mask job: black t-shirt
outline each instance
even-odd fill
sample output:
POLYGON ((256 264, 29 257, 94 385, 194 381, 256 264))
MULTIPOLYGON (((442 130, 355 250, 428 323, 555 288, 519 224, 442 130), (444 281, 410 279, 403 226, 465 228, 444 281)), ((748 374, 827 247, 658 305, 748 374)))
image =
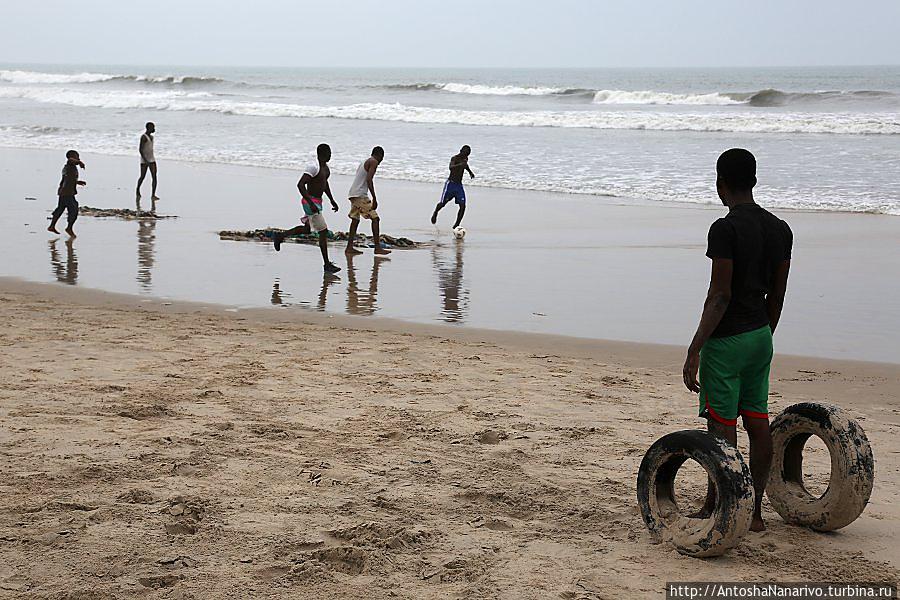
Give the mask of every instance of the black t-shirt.
POLYGON ((714 338, 730 336, 754 330, 769 324, 768 314, 766 308, 766 296, 771 290, 774 275, 779 264, 791 258, 793 235, 788 224, 756 204, 742 204, 732 208, 726 216, 715 221, 709 229, 707 255, 711 259, 720 258, 733 260, 733 269, 731 299, 722 320, 712 334, 714 338))
POLYGON ((457 155, 451 158, 449 181, 457 183, 462 183, 464 173, 468 160, 461 155, 457 155), (456 161, 458 161, 458 165, 453 166, 456 161))
POLYGON ((62 170, 62 175, 58 191, 58 196, 75 196, 77 193, 77 183, 79 175, 76 165, 67 161, 62 170))

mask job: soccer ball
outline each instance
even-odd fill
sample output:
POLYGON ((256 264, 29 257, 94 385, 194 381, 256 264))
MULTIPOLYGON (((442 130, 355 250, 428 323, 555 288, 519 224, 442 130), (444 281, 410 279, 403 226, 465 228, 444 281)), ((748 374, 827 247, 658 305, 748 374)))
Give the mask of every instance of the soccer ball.
POLYGON ((458 240, 462 240, 466 235, 466 229, 462 227, 458 227, 453 230, 454 235, 458 240))

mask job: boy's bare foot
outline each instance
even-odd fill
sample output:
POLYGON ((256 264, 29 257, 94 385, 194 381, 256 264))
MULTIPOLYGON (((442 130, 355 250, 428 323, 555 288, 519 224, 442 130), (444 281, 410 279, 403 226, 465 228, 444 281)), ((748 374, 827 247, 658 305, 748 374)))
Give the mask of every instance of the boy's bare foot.
POLYGON ((434 212, 431 218, 431 222, 434 226, 436 224, 437 216, 437 212, 434 212))
POLYGON ((150 198, 154 201, 157 201, 161 199, 158 196, 154 195, 150 198))
POLYGON ((273 243, 275 251, 280 251, 282 242, 283 242, 284 238, 280 233, 273 233, 273 243))
POLYGON ((53 226, 49 226, 47 230, 49 232, 56 233, 54 234, 59 234, 59 231, 53 226))
POLYGON ((377 247, 376 249, 375 247, 374 253, 377 255, 387 255, 391 253, 391 251, 381 247, 377 247))
POLYGON ((750 529, 751 531, 758 532, 765 531, 766 527, 764 522, 761 516, 754 515, 754 516, 751 522, 750 529))
POLYGON ((75 238, 77 237, 74 231, 70 228, 66 228, 65 231, 71 238, 75 238))
POLYGON ((353 247, 347 247, 345 251, 346 256, 347 255, 356 255, 363 254, 363 252, 353 247))

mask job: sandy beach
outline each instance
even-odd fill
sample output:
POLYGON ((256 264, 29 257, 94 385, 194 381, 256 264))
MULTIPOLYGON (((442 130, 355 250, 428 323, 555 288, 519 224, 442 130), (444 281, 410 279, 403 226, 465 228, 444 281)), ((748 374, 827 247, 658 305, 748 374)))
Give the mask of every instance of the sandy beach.
MULTIPOLYGON (((665 581, 728 580, 898 581, 900 462, 895 442, 900 420, 900 366, 784 356, 776 357, 772 388, 773 413, 803 399, 837 403, 861 421, 876 457, 876 482, 871 504, 852 526, 826 535, 787 525, 765 504, 768 532, 749 535, 739 548, 716 560, 690 559, 663 545, 651 545, 635 505, 635 477, 641 457, 653 440, 675 429, 699 427, 693 397, 680 385, 681 348, 463 329, 321 313, 219 308, 8 279, 0 279, 1 355, 0 366, 0 539, 0 596, 34 598, 629 598, 660 597, 665 581)), ((703 480, 686 474, 687 495, 696 494, 703 480)))

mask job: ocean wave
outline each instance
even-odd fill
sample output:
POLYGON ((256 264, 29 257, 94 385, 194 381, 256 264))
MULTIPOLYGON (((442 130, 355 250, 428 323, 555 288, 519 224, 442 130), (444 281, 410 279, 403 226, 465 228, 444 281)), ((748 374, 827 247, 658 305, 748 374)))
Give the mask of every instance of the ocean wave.
POLYGON ((35 88, 0 88, 0 97, 24 98, 39 102, 98 108, 209 112, 246 116, 300 118, 320 118, 386 121, 429 124, 452 124, 501 127, 529 127, 712 132, 900 135, 900 113, 787 113, 725 112, 707 113, 685 112, 580 110, 572 111, 512 111, 472 110, 411 106, 395 103, 364 103, 335 106, 320 106, 225 99, 206 92, 188 92, 180 90, 151 91, 83 90, 35 88))
POLYGON ((0 70, 0 81, 22 85, 45 84, 76 84, 99 83, 113 81, 128 81, 176 85, 185 85, 223 82, 224 80, 215 77, 166 75, 160 76, 138 75, 128 75, 84 72, 75 74, 52 73, 16 70, 0 70))
POLYGON ((536 86, 469 84, 450 82, 448 83, 427 83, 391 84, 384 86, 373 86, 393 90, 424 91, 441 91, 459 94, 507 96, 564 96, 583 95, 589 97, 594 95, 594 90, 579 88, 571 88, 536 86))
POLYGON ((741 104, 741 101, 720 93, 694 94, 679 94, 663 92, 647 91, 601 90, 594 94, 593 102, 597 104, 614 104, 663 105, 728 105, 741 104))
POLYGON ((767 89, 744 94, 730 94, 734 98, 751 106, 764 107, 776 107, 794 104, 802 104, 852 101, 891 100, 898 100, 897 95, 890 92, 871 90, 796 92, 786 92, 774 89, 767 89))
POLYGON ((898 95, 891 92, 872 90, 791 92, 769 89, 750 92, 727 92, 719 91, 703 93, 678 93, 650 90, 637 91, 613 89, 594 89, 534 86, 469 84, 452 83, 426 83, 392 84, 384 86, 370 86, 393 90, 420 91, 440 91, 461 94, 507 96, 581 96, 592 99, 594 104, 617 105, 652 105, 723 106, 744 104, 755 107, 774 107, 795 104, 853 101, 891 101, 900 102, 898 95))
POLYGON ((17 84, 54 84, 77 83, 92 83, 108 81, 116 78, 116 76, 107 74, 86 72, 74 74, 47 73, 15 70, 0 70, 0 81, 17 84))

